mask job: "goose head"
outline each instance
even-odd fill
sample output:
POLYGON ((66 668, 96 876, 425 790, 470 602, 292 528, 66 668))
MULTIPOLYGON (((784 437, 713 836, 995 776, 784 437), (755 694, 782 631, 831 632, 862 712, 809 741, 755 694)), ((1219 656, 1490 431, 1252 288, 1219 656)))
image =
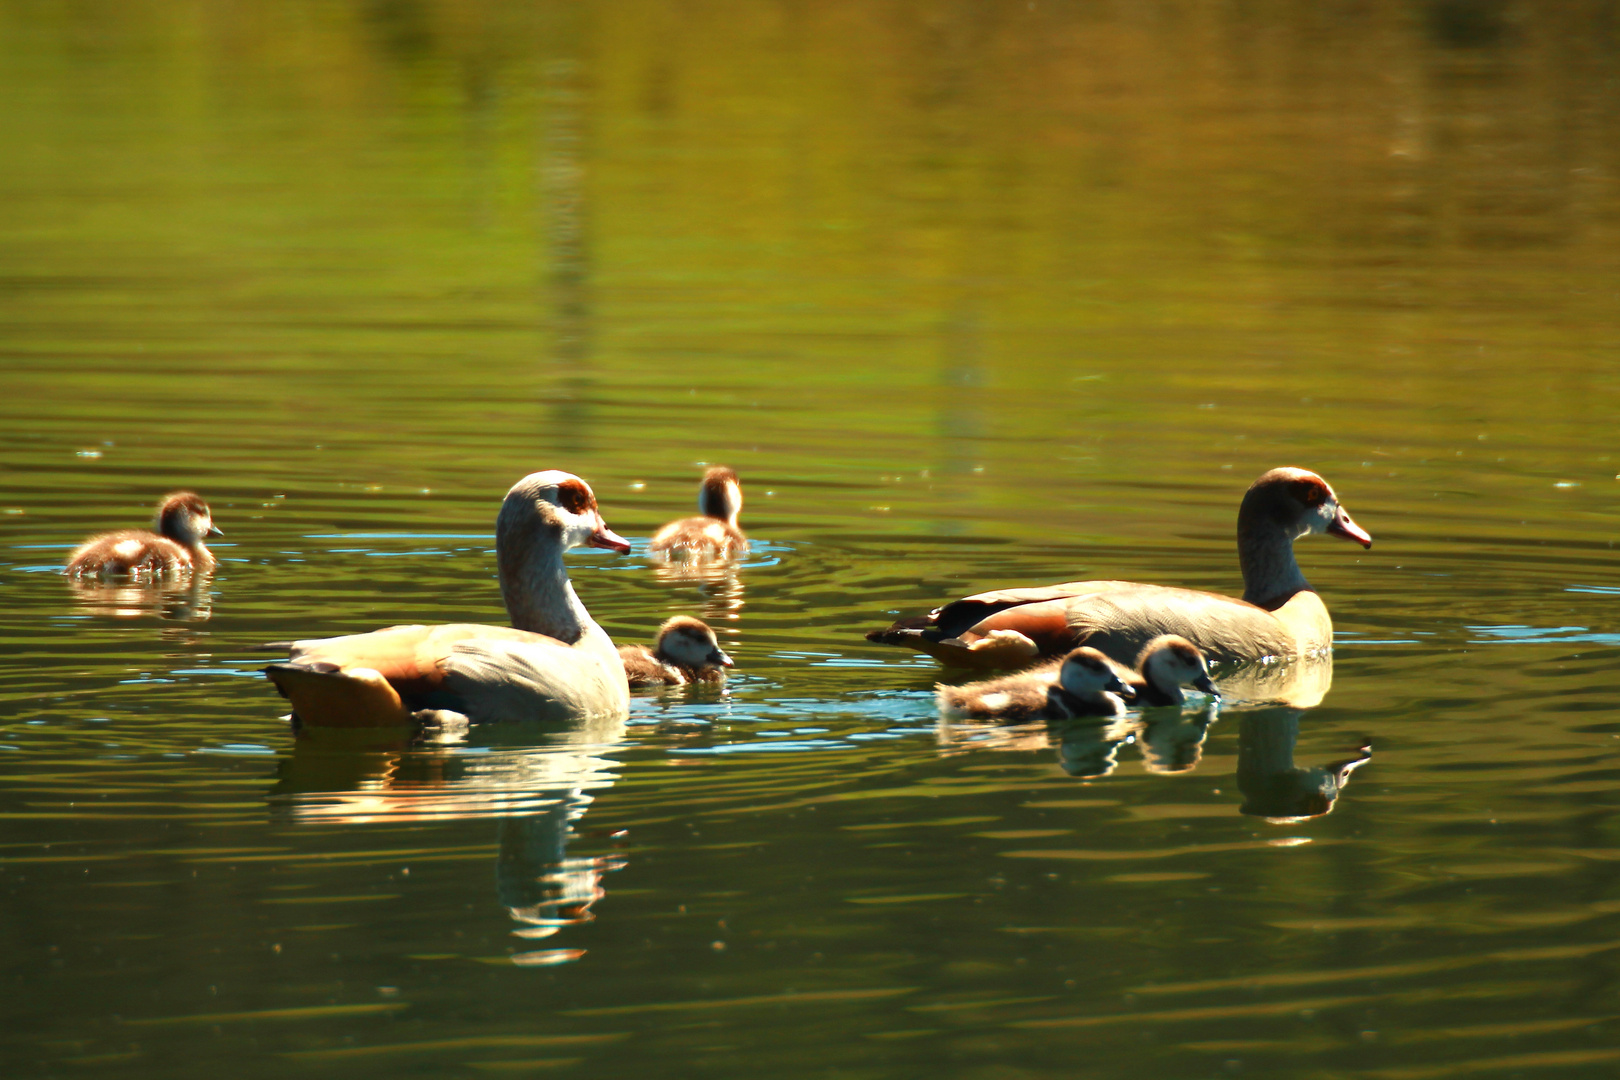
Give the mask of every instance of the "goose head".
POLYGON ((735 471, 727 467, 718 466, 708 469, 701 484, 698 503, 701 515, 723 520, 735 525, 743 505, 740 482, 735 471))
POLYGON ((630 543, 606 526, 590 486, 577 476, 557 469, 530 474, 514 484, 507 494, 497 519, 497 550, 514 552, 538 546, 555 550, 557 554, 577 546, 600 547, 620 553, 629 553, 630 543))
POLYGON ((1184 700, 1180 687, 1190 685, 1218 701, 1220 696, 1210 678, 1205 657, 1195 644, 1178 635, 1161 635, 1148 642, 1140 656, 1138 667, 1146 683, 1177 705, 1184 700))
POLYGON ((1101 692, 1111 692, 1130 700, 1132 692, 1120 679, 1105 656, 1094 648, 1080 647, 1066 655, 1060 667, 1058 681, 1063 690, 1078 697, 1090 697, 1101 692))
POLYGON ((1306 469, 1283 467, 1270 470, 1258 478, 1246 492, 1239 512, 1239 532, 1269 527, 1282 531, 1290 541, 1313 533, 1333 535, 1352 540, 1369 549, 1373 539, 1354 522, 1340 504, 1331 486, 1320 476, 1306 469))
POLYGON ((158 533, 188 548, 194 548, 200 545, 206 536, 223 536, 222 530, 212 524, 210 508, 201 497, 191 491, 178 491, 165 496, 159 504, 156 521, 158 533))
POLYGON ((1306 469, 1285 467, 1270 470, 1256 480, 1243 497, 1238 518, 1239 557, 1245 583, 1244 600, 1272 611, 1298 592, 1312 589, 1294 560, 1293 541, 1314 532, 1339 536, 1370 547, 1373 539, 1353 521, 1339 503, 1336 494, 1322 477, 1306 469))
POLYGON ((732 667, 734 662, 720 647, 712 629, 701 620, 687 616, 677 616, 666 621, 660 629, 656 652, 681 666, 696 669, 713 666, 732 667))

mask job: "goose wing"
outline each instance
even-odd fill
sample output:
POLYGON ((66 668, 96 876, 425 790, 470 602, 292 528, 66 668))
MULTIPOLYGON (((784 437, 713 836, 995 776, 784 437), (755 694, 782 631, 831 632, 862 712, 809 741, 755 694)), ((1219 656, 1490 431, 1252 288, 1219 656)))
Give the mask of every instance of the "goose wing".
POLYGON ((401 625, 367 633, 291 642, 287 662, 269 665, 265 672, 304 722, 321 726, 354 727, 384 726, 405 721, 414 709, 441 708, 465 712, 465 685, 451 682, 452 671, 442 661, 470 642, 504 642, 509 644, 569 648, 546 636, 504 627, 475 624, 447 624, 439 625, 401 625))
POLYGON ((1131 664, 1149 640, 1161 634, 1179 634, 1198 646, 1210 660, 1239 660, 1292 654, 1297 647, 1292 635, 1272 613, 1244 601, 1208 592, 1150 585, 1107 582, 1108 588, 1087 594, 1004 608, 982 619, 955 637, 966 649, 1000 631, 1019 633, 1034 643, 1041 655, 1056 655, 1080 645, 1090 645, 1121 664, 1131 664))

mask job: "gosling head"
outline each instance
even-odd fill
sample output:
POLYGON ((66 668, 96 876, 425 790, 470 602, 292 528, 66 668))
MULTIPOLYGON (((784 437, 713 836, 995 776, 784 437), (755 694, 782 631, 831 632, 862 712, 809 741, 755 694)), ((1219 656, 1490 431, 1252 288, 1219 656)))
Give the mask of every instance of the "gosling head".
POLYGON ((666 621, 660 629, 656 651, 658 655, 684 667, 699 669, 707 667, 732 667, 734 662, 720 647, 712 629, 701 620, 686 616, 676 616, 666 621))
POLYGON ((210 508, 201 497, 191 491, 178 491, 165 496, 160 502, 156 516, 158 533, 188 548, 194 548, 200 545, 206 536, 223 536, 222 530, 212 524, 210 508))
POLYGON ((1210 678, 1205 657, 1193 643, 1178 635, 1162 635, 1148 642, 1140 655, 1138 667, 1146 683, 1174 704, 1180 704, 1185 700, 1180 688, 1184 685, 1190 685, 1219 701, 1219 694, 1210 678))
POLYGON ((708 468, 701 485, 698 503, 701 515, 726 521, 735 526, 743 504, 743 498, 738 477, 734 470, 723 466, 708 468))
POLYGON ((1080 647, 1066 655, 1059 670, 1059 683, 1065 691, 1078 697, 1087 697, 1104 692, 1110 692, 1129 698, 1132 693, 1120 679, 1104 655, 1097 650, 1089 647, 1080 647))

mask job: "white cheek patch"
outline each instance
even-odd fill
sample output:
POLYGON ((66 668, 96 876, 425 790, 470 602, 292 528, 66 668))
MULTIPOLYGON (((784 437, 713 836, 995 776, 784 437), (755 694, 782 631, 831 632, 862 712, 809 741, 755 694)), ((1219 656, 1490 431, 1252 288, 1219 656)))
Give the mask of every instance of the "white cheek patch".
POLYGON ((570 546, 587 546, 590 539, 597 531, 597 523, 592 516, 577 515, 559 506, 554 511, 563 523, 566 537, 568 538, 570 546))
POLYGON ((1328 529, 1337 519, 1339 509, 1337 503, 1330 499, 1321 504, 1308 519, 1310 532, 1316 534, 1326 533, 1328 529))
POLYGON ((1060 675, 1060 683, 1068 692, 1083 695, 1093 692, 1106 682, 1112 672, 1101 672, 1088 663, 1070 663, 1063 668, 1060 675))

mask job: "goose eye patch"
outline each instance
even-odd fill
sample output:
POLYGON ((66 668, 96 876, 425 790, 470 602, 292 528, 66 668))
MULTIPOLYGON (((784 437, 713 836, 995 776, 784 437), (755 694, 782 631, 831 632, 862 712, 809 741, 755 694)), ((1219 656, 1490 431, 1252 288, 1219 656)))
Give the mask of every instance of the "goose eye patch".
POLYGON ((577 481, 568 481, 558 487, 558 504, 571 513, 579 514, 595 507, 595 500, 588 488, 582 483, 577 481))

